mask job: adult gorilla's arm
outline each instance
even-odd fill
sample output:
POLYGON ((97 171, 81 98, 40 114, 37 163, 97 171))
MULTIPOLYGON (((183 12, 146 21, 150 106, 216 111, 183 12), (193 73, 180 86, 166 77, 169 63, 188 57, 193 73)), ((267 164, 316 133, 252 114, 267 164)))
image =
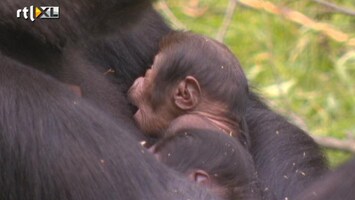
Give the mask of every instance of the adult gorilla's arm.
POLYGON ((327 171, 327 164, 324 156, 319 147, 309 135, 298 127, 288 122, 285 118, 269 109, 255 93, 251 93, 246 118, 251 139, 251 152, 254 158, 258 174, 261 181, 262 189, 270 198, 283 199, 293 197, 305 189, 313 181, 322 175, 327 171))
POLYGON ((355 172, 354 174, 355 166, 355 157, 352 160, 342 166, 338 168, 333 172, 329 172, 328 174, 316 181, 296 198, 298 200, 322 200, 326 199, 335 200, 351 200, 355 199, 355 189, 354 191, 355 183, 355 172))

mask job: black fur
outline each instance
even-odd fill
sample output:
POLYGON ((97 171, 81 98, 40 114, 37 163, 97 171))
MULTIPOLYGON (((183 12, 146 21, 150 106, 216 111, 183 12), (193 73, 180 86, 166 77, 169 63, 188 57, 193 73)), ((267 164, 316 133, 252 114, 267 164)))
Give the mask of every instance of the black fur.
POLYGON ((170 31, 161 18, 153 9, 150 1, 144 0, 127 1, 106 0, 102 1, 96 0, 62 1, 29 1, 21 0, 11 1, 7 0, 0 3, 0 52, 22 63, 45 72, 63 82, 78 84, 84 88, 93 88, 89 91, 84 92, 84 96, 105 108, 105 112, 115 112, 114 108, 118 101, 110 101, 114 99, 122 99, 124 93, 133 82, 137 76, 142 75, 151 64, 158 49, 158 42, 162 36, 170 31), (38 19, 34 22, 16 18, 16 10, 31 5, 60 5, 60 19, 47 20, 38 19), (103 78, 107 83, 102 85, 103 81, 96 81, 103 78), (86 71, 91 71, 90 76, 85 76, 86 71), (111 69, 116 73, 105 73, 111 69), (78 70, 78 63, 82 70, 78 70))
POLYGON ((351 200, 355 199, 355 172, 354 174, 355 166, 355 158, 353 160, 345 164, 334 171, 329 173, 325 176, 317 181, 309 187, 300 195, 295 200, 322 200, 326 199, 333 200, 351 200))
POLYGON ((255 94, 251 93, 250 98, 250 102, 247 108, 247 114, 246 118, 249 129, 251 140, 251 153, 254 159, 258 174, 261 181, 262 189, 266 194, 269 193, 269 198, 283 199, 287 198, 290 199, 308 187, 310 183, 324 174, 327 170, 327 164, 324 155, 319 147, 309 135, 301 129, 290 123, 283 117, 269 109, 255 94))
POLYGON ((128 123, 133 125, 132 112, 124 95, 125 91, 137 76, 144 73, 146 68, 149 67, 157 50, 159 38, 169 31, 162 19, 152 8, 150 1, 144 0, 125 1, 107 0, 102 1, 96 0, 62 1, 28 1, 21 0, 11 1, 7 0, 0 3, 0 52, 24 64, 42 71, 63 82, 80 86, 84 97, 89 100, 101 109, 116 119, 126 118, 128 123), (60 19, 47 20, 37 19, 34 23, 28 20, 16 18, 16 10, 32 5, 42 6, 45 5, 60 5, 60 19), (106 73, 109 69, 113 69, 114 73, 106 73))

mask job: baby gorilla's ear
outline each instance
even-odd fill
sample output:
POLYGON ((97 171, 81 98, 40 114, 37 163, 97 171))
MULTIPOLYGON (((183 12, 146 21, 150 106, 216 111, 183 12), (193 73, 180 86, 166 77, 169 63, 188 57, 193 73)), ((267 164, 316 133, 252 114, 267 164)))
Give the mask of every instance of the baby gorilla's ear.
POLYGON ((185 79, 180 82, 179 83, 174 90, 173 96, 175 105, 182 110, 192 110, 197 106, 200 101, 201 93, 201 91, 199 83, 195 78, 191 76, 187 76, 185 79))
POLYGON ((188 174, 188 178, 192 181, 196 182, 197 184, 202 186, 203 187, 211 187, 212 184, 211 181, 209 174, 206 171, 202 170, 194 170, 188 174))

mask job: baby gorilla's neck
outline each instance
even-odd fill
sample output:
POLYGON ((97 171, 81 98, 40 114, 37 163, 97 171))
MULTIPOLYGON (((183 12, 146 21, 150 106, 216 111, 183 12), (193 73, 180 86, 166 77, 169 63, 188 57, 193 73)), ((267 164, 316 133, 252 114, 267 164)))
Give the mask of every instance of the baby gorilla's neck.
POLYGON ((222 132, 231 136, 237 136, 239 133, 238 125, 236 121, 231 120, 226 117, 222 115, 217 115, 210 113, 206 112, 194 111, 190 113, 182 115, 172 121, 169 126, 167 130, 167 134, 172 133, 174 133, 182 129, 191 128, 205 129, 217 131, 222 132))

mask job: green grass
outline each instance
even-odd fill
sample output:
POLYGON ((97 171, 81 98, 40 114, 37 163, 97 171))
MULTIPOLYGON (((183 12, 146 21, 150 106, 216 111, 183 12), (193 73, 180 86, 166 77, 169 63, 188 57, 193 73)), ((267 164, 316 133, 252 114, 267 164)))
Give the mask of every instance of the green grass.
MULTIPOLYGON (((313 135, 334 137, 344 139, 350 136, 355 137, 355 48, 335 41, 323 34, 262 10, 257 10, 238 5, 231 24, 224 40, 237 56, 241 62, 251 85, 257 87, 263 96, 267 99, 270 106, 313 135)), ((209 8, 203 15, 195 17, 188 16, 184 10, 190 0, 168 0, 167 3, 174 14, 189 30, 212 37, 215 37, 223 21, 225 10, 228 4, 228 0, 200 0, 200 6, 209 8)), ((270 0, 275 4, 285 6, 303 13, 313 19, 329 24, 333 27, 346 33, 355 39, 355 18, 340 14, 333 14, 323 7, 309 1, 284 1, 270 0)), ((326 154, 332 167, 347 160, 351 155, 343 152, 326 150, 326 154)), ((355 3, 339 0, 334 2, 355 9, 355 3)))

